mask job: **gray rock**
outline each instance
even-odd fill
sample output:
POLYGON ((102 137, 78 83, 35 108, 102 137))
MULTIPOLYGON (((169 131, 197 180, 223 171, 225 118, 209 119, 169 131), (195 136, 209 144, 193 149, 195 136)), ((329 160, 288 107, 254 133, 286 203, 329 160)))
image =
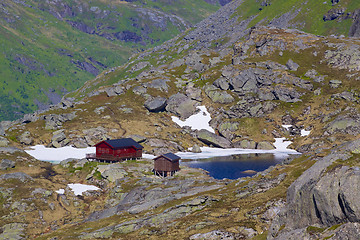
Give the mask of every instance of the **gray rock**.
POLYGON ((5 136, 7 134, 5 133, 14 123, 10 121, 1 121, 0 124, 0 134, 1 136, 5 136))
POLYGON ((110 97, 120 95, 124 93, 125 92, 122 86, 118 85, 110 87, 106 89, 105 90, 105 91, 108 97, 110 97))
POLYGON ((260 141, 262 142, 258 142, 256 148, 257 149, 267 150, 271 150, 275 149, 274 145, 266 141, 260 141))
POLYGON ((290 58, 286 64, 286 66, 287 66, 289 70, 293 71, 297 71, 297 70, 299 67, 300 66, 291 59, 290 58))
POLYGON ((62 167, 67 168, 71 166, 71 164, 74 164, 79 160, 74 158, 69 158, 64 160, 63 160, 59 163, 62 167))
POLYGON ((13 168, 15 167, 15 163, 13 161, 6 159, 4 159, 0 161, 0 170, 5 170, 9 168, 13 168))
POLYGON ((75 162, 76 163, 72 166, 75 168, 83 168, 86 163, 89 163, 89 160, 88 160, 84 158, 85 159, 81 159, 75 162))
POLYGON ((166 79, 156 79, 151 82, 147 84, 146 83, 147 88, 153 88, 158 89, 158 90, 167 92, 168 90, 168 86, 166 82, 170 81, 166 79))
POLYGON ((167 99, 163 97, 157 97, 147 100, 144 104, 145 108, 149 110, 151 112, 157 112, 164 111, 166 106, 167 106, 167 99))
POLYGON ((242 234, 237 234, 229 232, 227 232, 219 230, 215 230, 210 232, 204 233, 200 233, 190 236, 190 240, 231 240, 242 239, 246 236, 240 235, 242 234))
POLYGON ((5 138, 0 136, 0 147, 7 147, 10 142, 5 138))
POLYGON ((350 117, 344 116, 340 116, 338 117, 328 124, 325 127, 326 132, 330 134, 339 133, 344 133, 353 135, 357 135, 360 131, 360 121, 357 120, 360 119, 356 116, 354 115, 350 117))
POLYGON ((146 93, 147 91, 147 89, 145 87, 141 86, 137 86, 133 88, 133 93, 137 94, 138 95, 142 95, 146 93))
POLYGON ((76 148, 87 148, 89 146, 86 140, 87 139, 81 138, 76 138, 78 139, 74 139, 73 142, 73 146, 76 148))
POLYGON ((197 137, 198 139, 206 144, 216 146, 214 147, 226 148, 230 148, 232 145, 230 141, 223 137, 222 137, 203 129, 197 132, 197 137))
POLYGON ((342 81, 338 80, 331 80, 330 79, 329 84, 331 88, 336 88, 340 87, 340 86, 342 83, 342 81))
POLYGON ((225 77, 221 77, 219 78, 213 82, 213 85, 222 90, 228 90, 230 86, 229 82, 225 77))
POLYGON ((191 152, 196 153, 201 153, 202 152, 200 148, 197 144, 196 144, 192 147, 191 152))
POLYGON ((252 140, 250 140, 245 139, 234 143, 234 147, 236 148, 251 149, 256 149, 256 142, 252 140))
POLYGON ((21 181, 22 182, 27 182, 29 180, 33 180, 33 178, 26 174, 22 172, 14 172, 16 173, 11 173, 0 175, 0 180, 17 179, 21 181))
POLYGON ((278 100, 286 102, 297 102, 302 100, 298 99, 303 95, 299 93, 294 89, 292 88, 288 88, 280 86, 276 86, 273 93, 278 100))
POLYGON ((14 147, 0 147, 0 152, 5 153, 14 154, 12 153, 19 152, 24 152, 24 151, 18 148, 14 147))
POLYGON ((128 173, 118 164, 112 164, 108 165, 98 165, 97 169, 101 174, 101 176, 111 182, 115 182, 116 180, 121 179, 128 175, 128 173))
POLYGON ((22 240, 26 239, 25 230, 27 225, 22 223, 10 223, 5 225, 0 228, 0 239, 5 240, 22 240))
POLYGON ((17 137, 18 141, 23 144, 27 145, 31 145, 33 142, 34 141, 32 137, 31 138, 31 133, 29 131, 25 131, 24 133, 17 137))
POLYGON ((329 227, 333 225, 349 221, 354 222, 359 222, 360 213, 359 192, 360 171, 358 167, 349 167, 345 166, 339 167, 334 166, 330 167, 336 161, 344 161, 348 159, 352 156, 349 152, 359 153, 360 140, 355 141, 344 144, 340 147, 332 151, 332 153, 316 161, 314 165, 307 170, 289 187, 287 195, 287 208, 273 223, 268 235, 274 237, 278 234, 279 226, 286 224, 285 230, 300 229, 314 224, 320 227, 329 227))
POLYGON ((208 97, 212 100, 212 102, 216 103, 227 104, 233 102, 235 99, 230 94, 225 91, 207 91, 206 93, 208 97))
POLYGON ((182 119, 186 119, 192 115, 196 112, 196 107, 197 102, 191 99, 185 95, 181 93, 177 93, 177 94, 171 96, 168 100, 166 108, 167 111, 177 115, 182 119))
POLYGON ((202 101, 201 91, 202 90, 193 86, 195 85, 191 84, 188 84, 186 87, 186 97, 187 95, 190 99, 198 101, 202 101))

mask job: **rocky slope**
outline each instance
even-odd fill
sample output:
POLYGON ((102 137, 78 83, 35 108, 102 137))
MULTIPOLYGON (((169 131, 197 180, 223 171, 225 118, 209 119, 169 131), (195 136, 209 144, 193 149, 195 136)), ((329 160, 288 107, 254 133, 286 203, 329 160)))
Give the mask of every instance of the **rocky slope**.
MULTIPOLYGON (((127 64, 105 71, 76 91, 66 96, 60 103, 49 110, 35 113, 13 122, 1 122, 3 160, 0 178, 4 186, 1 192, 1 234, 24 235, 40 239, 165 239, 265 239, 303 239, 357 239, 359 235, 359 207, 357 186, 359 182, 359 91, 360 41, 356 38, 315 35, 298 30, 259 25, 252 27, 254 17, 243 19, 243 15, 235 15, 245 1, 233 1, 191 30, 157 47, 133 56, 127 64), (303 153, 300 157, 286 161, 252 177, 235 180, 215 180, 193 169, 184 169, 175 178, 161 179, 150 176, 151 161, 129 162, 113 165, 105 165, 81 160, 65 161, 60 165, 54 166, 34 160, 17 148, 40 144, 56 147, 71 145, 78 147, 91 146, 103 139, 131 136, 142 142, 146 152, 156 154, 172 151, 186 151, 189 147, 211 145, 226 148, 230 147, 271 149, 275 137, 285 137, 293 142, 292 147, 303 153), (198 106, 206 106, 212 118, 210 124, 215 130, 215 134, 205 130, 193 130, 188 127, 180 128, 170 117, 176 116, 183 120, 196 112, 198 106), (74 181, 95 184, 103 191, 82 197, 74 196, 68 188, 63 195, 53 192, 74 181), (31 196, 40 192, 45 197, 39 202, 18 193, 17 188, 31 196)), ((333 8, 345 3, 340 1, 325 6, 333 8)), ((263 11, 277 5, 278 1, 273 1, 263 11)), ((283 27, 290 27, 292 19, 288 19, 283 27)))

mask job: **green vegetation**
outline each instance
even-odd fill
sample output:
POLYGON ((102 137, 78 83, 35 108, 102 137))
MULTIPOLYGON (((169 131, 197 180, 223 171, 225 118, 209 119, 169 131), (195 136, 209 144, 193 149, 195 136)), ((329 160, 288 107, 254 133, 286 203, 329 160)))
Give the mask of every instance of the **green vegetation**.
POLYGON ((99 0, 90 3, 66 0, 51 4, 47 4, 33 0, 27 1, 28 5, 16 4, 9 0, 4 0, 4 9, 0 11, 1 16, 6 16, 1 19, 0 35, 1 33, 0 44, 2 51, 0 58, 0 71, 1 75, 0 84, 0 120, 12 120, 20 117, 25 113, 33 112, 40 106, 53 103, 59 100, 61 96, 76 89, 105 69, 123 64, 135 52, 158 45, 183 31, 190 24, 195 24, 218 9, 220 5, 212 5, 200 0, 195 1, 183 0, 175 4, 164 1, 138 1, 130 3, 99 0), (150 13, 154 15, 152 19, 150 13))
POLYGON ((315 0, 306 2, 297 0, 272 0, 268 6, 261 6, 259 1, 245 0, 243 4, 238 9, 236 15, 241 15, 240 20, 244 20, 253 17, 250 26, 254 26, 260 23, 264 25, 267 24, 273 20, 278 18, 285 14, 289 14, 291 17, 290 23, 293 23, 296 28, 312 33, 322 35, 327 35, 334 34, 347 36, 352 22, 351 18, 340 21, 337 20, 327 21, 322 20, 324 16, 329 10, 334 9, 345 8, 347 12, 351 12, 360 7, 360 3, 356 1, 342 1, 333 7, 331 1, 325 2, 321 0, 315 0))

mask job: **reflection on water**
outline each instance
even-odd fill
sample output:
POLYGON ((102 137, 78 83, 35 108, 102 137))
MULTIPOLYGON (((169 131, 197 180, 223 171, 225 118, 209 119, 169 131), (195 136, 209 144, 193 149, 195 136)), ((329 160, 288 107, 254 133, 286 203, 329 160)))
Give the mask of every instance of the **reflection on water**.
POLYGON ((184 165, 195 168, 200 168, 205 170, 209 172, 209 175, 217 179, 224 179, 222 178, 235 179, 248 176, 256 175, 256 172, 263 171, 272 166, 282 162, 288 155, 278 155, 262 153, 263 154, 247 154, 235 155, 223 157, 214 157, 205 159, 197 160, 190 160, 182 159, 181 164, 184 165))

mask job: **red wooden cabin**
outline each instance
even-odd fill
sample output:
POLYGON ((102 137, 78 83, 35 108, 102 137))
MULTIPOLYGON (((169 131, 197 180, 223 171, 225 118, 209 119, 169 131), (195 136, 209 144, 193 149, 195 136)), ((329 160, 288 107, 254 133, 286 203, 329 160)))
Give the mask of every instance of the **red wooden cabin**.
POLYGON ((169 175, 173 176, 175 172, 176 172, 180 170, 179 163, 180 157, 172 153, 166 153, 168 154, 164 154, 153 159, 154 161, 154 174, 157 175, 165 177, 169 175))
POLYGON ((96 149, 96 154, 87 154, 87 159, 93 159, 103 161, 118 161, 132 159, 138 159, 142 157, 142 151, 143 147, 141 145, 131 138, 121 138, 123 139, 108 140, 100 142, 95 145, 96 149))

